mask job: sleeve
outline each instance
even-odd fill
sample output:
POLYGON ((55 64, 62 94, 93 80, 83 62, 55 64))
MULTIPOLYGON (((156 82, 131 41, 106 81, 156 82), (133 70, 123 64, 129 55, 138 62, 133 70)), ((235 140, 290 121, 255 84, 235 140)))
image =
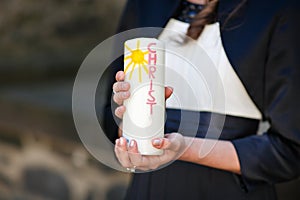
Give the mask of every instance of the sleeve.
POLYGON ((114 115, 114 111, 117 106, 113 101, 112 103, 112 94, 113 96, 112 86, 115 81, 115 75, 117 71, 121 70, 122 62, 122 58, 121 60, 120 58, 115 61, 106 69, 99 82, 99 87, 98 85, 97 91, 96 102, 98 102, 98 105, 96 105, 97 113, 99 121, 100 124, 105 134, 109 140, 113 143, 118 137, 118 125, 121 121, 116 117, 114 115))
MULTIPOLYGON (((103 95, 99 95, 99 101, 104 101, 103 105, 99 110, 98 114, 98 118, 101 126, 104 132, 109 139, 113 143, 118 137, 118 125, 121 121, 114 116, 114 111, 117 106, 112 100, 112 86, 115 81, 115 75, 118 71, 123 69, 123 55, 115 60, 112 64, 108 66, 100 80, 100 84, 99 85, 98 90, 100 90, 103 95)), ((118 27, 117 32, 119 32, 138 27, 138 10, 137 8, 138 4, 138 0, 128 0, 125 6, 122 14, 120 20, 118 27)), ((118 44, 114 47, 115 51, 117 47, 121 52, 123 49, 123 43, 125 42, 120 39, 114 43, 118 44)))
POLYGON ((300 81, 300 62, 296 55, 299 50, 298 41, 299 31, 296 27, 296 22, 292 19, 297 19, 289 13, 279 17, 275 30, 272 34, 269 46, 269 52, 265 67, 264 104, 264 115, 272 127, 267 132, 262 135, 256 135, 240 139, 234 140, 232 142, 236 150, 240 161, 242 178, 248 190, 260 183, 266 183, 273 184, 290 180, 296 178, 300 175, 300 81))

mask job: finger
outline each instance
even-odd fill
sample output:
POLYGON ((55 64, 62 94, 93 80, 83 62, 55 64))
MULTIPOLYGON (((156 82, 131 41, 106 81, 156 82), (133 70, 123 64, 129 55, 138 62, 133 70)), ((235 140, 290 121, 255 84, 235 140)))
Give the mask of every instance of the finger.
POLYGON ((119 71, 117 72, 115 77, 116 81, 124 81, 125 79, 125 73, 123 71, 119 71))
POLYGON ((136 167, 142 166, 142 155, 138 152, 138 148, 137 143, 135 140, 131 140, 129 144, 129 148, 128 152, 129 154, 129 158, 131 162, 134 166, 138 166, 136 167))
POLYGON ((164 147, 173 151, 177 151, 182 147, 184 140, 183 142, 183 138, 181 134, 175 133, 171 133, 173 134, 167 134, 165 137, 165 139, 169 142, 167 142, 169 146, 166 147, 164 147))
POLYGON ((113 84, 113 88, 112 88, 114 92, 115 93, 123 91, 128 91, 130 88, 130 84, 127 82, 119 81, 121 82, 116 82, 113 84))
POLYGON ((124 101, 125 100, 129 98, 130 96, 130 92, 128 91, 124 92, 118 92, 115 94, 114 94, 113 98, 114 102, 118 104, 118 105, 122 105, 124 101))
POLYGON ((132 164, 137 167, 137 169, 144 171, 156 169, 159 167, 160 163, 160 157, 158 156, 145 156, 141 155, 138 151, 138 147, 136 141, 132 140, 130 142, 128 150, 129 158, 132 164))
POLYGON ((165 88, 165 99, 167 99, 171 96, 173 92, 173 88, 168 86, 166 87, 165 88))
POLYGON ((172 145, 171 141, 167 138, 156 138, 152 140, 152 144, 155 148, 160 149, 166 149, 164 150, 170 149, 172 145))
POLYGON ((125 111, 126 111, 126 107, 122 105, 122 106, 117 107, 115 110, 115 114, 118 118, 122 119, 125 111))
POLYGON ((127 147, 127 143, 125 138, 121 137, 121 138, 116 140, 115 151, 116 156, 123 167, 130 168, 133 166, 131 162, 130 161, 128 154, 127 147))

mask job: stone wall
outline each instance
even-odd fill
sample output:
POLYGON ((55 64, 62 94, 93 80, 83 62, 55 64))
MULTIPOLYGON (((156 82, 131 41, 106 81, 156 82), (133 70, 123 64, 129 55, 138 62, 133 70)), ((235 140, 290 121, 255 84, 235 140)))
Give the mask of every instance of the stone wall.
POLYGON ((121 11, 125 0, 0 0, 0 7, 0 199, 45 200, 111 200, 122 199, 130 177, 127 173, 118 172, 107 167, 92 157, 85 149, 76 132, 72 116, 72 89, 75 76, 78 69, 85 56, 97 45, 106 38, 114 34, 121 11))
POLYGON ((0 0, 0 78, 1 82, 8 81, 18 81, 35 79, 39 77, 47 78, 49 77, 72 76, 77 69, 84 58, 91 49, 106 38, 114 33, 123 5, 126 1, 116 0, 0 0))

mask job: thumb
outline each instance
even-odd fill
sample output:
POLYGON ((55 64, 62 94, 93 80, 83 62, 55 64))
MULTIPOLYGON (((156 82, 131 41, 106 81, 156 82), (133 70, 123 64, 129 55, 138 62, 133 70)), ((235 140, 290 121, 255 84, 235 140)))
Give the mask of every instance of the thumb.
POLYGON ((167 138, 156 138, 152 140, 152 144, 155 148, 160 149, 169 149, 171 145, 171 141, 167 138))
POLYGON ((168 86, 166 87, 165 88, 165 99, 167 99, 171 96, 173 92, 173 88, 168 86))

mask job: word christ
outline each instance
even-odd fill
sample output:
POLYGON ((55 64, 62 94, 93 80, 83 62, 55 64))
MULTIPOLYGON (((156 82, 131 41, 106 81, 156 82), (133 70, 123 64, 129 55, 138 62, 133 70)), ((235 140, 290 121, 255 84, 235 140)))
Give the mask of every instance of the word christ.
POLYGON ((153 105, 157 104, 156 103, 156 97, 152 94, 156 92, 155 91, 153 88, 153 79, 155 79, 155 74, 157 67, 156 65, 157 61, 157 55, 156 50, 150 48, 153 46, 156 46, 156 43, 150 43, 148 46, 148 52, 149 50, 148 57, 148 67, 150 83, 149 85, 148 98, 146 104, 148 104, 150 107, 150 113, 152 116, 153 112, 153 105))

